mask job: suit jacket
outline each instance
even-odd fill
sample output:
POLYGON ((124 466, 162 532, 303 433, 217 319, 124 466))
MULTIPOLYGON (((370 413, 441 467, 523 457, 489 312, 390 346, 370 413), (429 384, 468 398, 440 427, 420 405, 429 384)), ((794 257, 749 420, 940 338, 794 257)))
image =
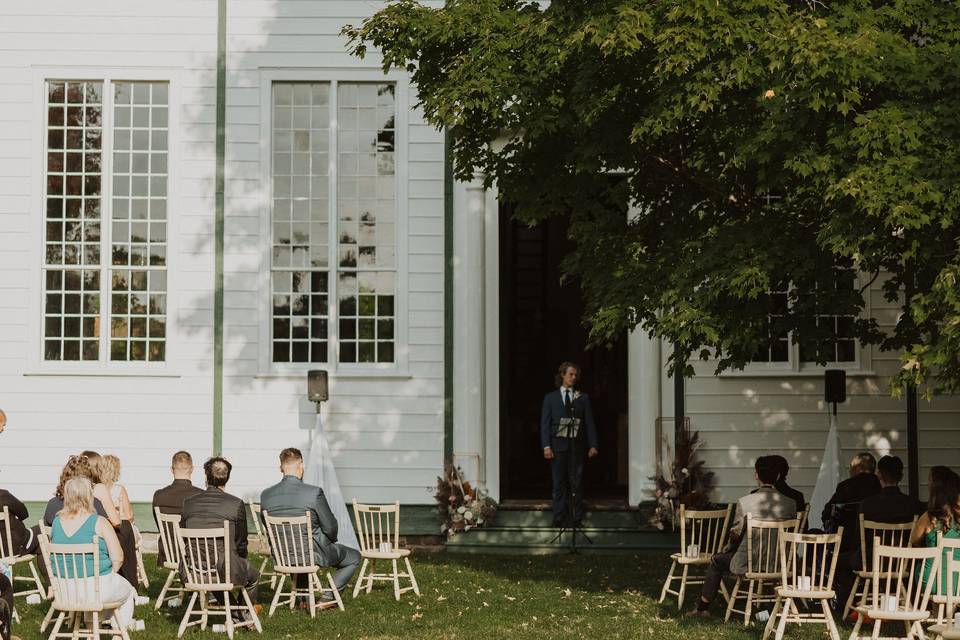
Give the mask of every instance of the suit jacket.
POLYGON ((293 475, 285 475, 280 482, 262 491, 260 502, 262 511, 274 516, 301 516, 306 513, 310 515, 313 539, 315 562, 321 566, 335 567, 342 561, 344 553, 341 546, 337 545, 338 523, 330 508, 322 489, 306 483, 293 475))
POLYGON ((836 531, 843 525, 844 530, 841 542, 841 551, 847 551, 859 549, 859 522, 858 513, 863 500, 879 493, 881 488, 878 478, 872 473, 860 473, 839 483, 835 492, 826 505, 822 513, 822 519, 825 529, 836 531))
MULTIPOLYGON (((0 512, 7 506, 10 517, 10 528, 13 548, 12 553, 16 555, 24 555, 31 538, 31 534, 23 521, 27 519, 29 514, 25 505, 8 491, 0 488, 0 512)), ((0 556, 6 555, 7 549, 0 549, 0 556)))
MULTIPOLYGON (((201 488, 194 486, 190 481, 185 479, 180 480, 175 479, 171 484, 154 492, 152 506, 160 508, 161 513, 181 515, 183 510, 183 503, 186 498, 204 492, 201 488)), ((161 544, 158 554, 158 566, 164 562, 164 551, 161 544)), ((155 512, 152 511, 155 522, 156 518, 155 512)))
POLYGON ((247 565, 245 560, 248 552, 246 512, 244 502, 239 498, 211 486, 206 490, 184 499, 180 527, 202 529, 222 528, 225 520, 229 522, 229 526, 233 533, 233 543, 230 550, 231 556, 231 573, 230 580, 239 585, 246 583, 247 565))
POLYGON ((747 570, 747 544, 744 538, 746 534, 746 518, 749 513, 753 519, 776 520, 786 520, 795 518, 797 514, 794 500, 785 496, 770 485, 763 485, 750 493, 740 498, 736 505, 733 522, 731 529, 733 535, 738 536, 737 546, 731 559, 730 568, 731 573, 742 576, 747 570))
POLYGON ((582 393, 572 401, 573 407, 569 416, 565 407, 561 388, 545 394, 541 415, 541 448, 549 447, 556 451, 566 451, 570 445, 570 438, 557 438, 553 435, 562 418, 569 417, 580 418, 581 423, 577 441, 582 442, 585 433, 588 447, 597 448, 598 444, 596 429, 592 413, 592 409, 589 398, 586 394, 582 393))
POLYGON ((794 500, 798 514, 801 513, 806 505, 804 498, 803 493, 794 488, 790 487, 784 480, 779 480, 774 486, 780 493, 794 500))
POLYGON ((886 523, 902 523, 909 522, 915 517, 925 512, 926 508, 919 500, 914 499, 900 491, 899 487, 894 486, 882 488, 876 495, 865 498, 860 504, 859 512, 867 520, 886 523))

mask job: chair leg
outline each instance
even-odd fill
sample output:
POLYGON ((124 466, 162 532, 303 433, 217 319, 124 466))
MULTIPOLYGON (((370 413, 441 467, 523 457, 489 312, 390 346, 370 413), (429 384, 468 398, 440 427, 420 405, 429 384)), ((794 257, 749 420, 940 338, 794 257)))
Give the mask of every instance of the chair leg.
POLYGON ((225 617, 225 624, 227 636, 232 640, 235 630, 232 614, 231 595, 229 591, 222 592, 224 605, 225 617))
POLYGON ((183 636, 185 631, 194 606, 197 600, 198 592, 193 592, 180 624, 178 631, 178 638, 183 636))
POLYGON ((675 569, 677 565, 677 560, 672 560, 671 566, 667 576, 664 582, 658 602, 662 604, 666 597, 669 588, 673 580, 674 576, 675 569))
POLYGON ((367 579, 366 592, 367 594, 371 594, 374 581, 374 577, 376 572, 376 559, 371 559, 370 568, 367 579))
POLYGON ((871 636, 872 640, 879 640, 880 636, 880 633, 882 622, 881 620, 875 620, 874 623, 873 631, 871 636))
POLYGON ((728 623, 732 614, 741 583, 741 578, 737 577, 728 601, 724 621, 728 623))
POLYGON ((414 592, 418 597, 421 595, 412 567, 409 557, 405 557, 404 559, 411 584, 414 592))
POLYGON ((279 584, 275 590, 272 599, 269 611, 267 616, 272 617, 278 605, 282 590, 285 579, 286 576, 281 576, 279 584))
POLYGON ((163 604, 165 599, 165 594, 170 588, 175 578, 175 571, 171 570, 168 575, 164 584, 157 598, 155 605, 155 610, 159 610, 163 604))
POLYGON ((356 578, 355 585, 353 591, 353 596, 355 599, 362 588, 365 572, 369 561, 365 558, 362 563, 358 577, 356 578))
POLYGON ((395 598, 398 602, 400 599, 400 593, 399 574, 397 562, 397 559, 392 559, 392 575, 394 586, 394 592, 395 598))
POLYGON ((39 575, 36 564, 37 560, 35 559, 30 561, 29 566, 36 588, 40 596, 41 600, 46 599, 47 595, 47 592, 44 587, 39 575))
POLYGON ((249 595, 245 589, 241 589, 241 591, 245 604, 247 610, 252 619, 255 628, 257 632, 262 634, 262 627, 258 616, 249 595))
MULTIPOLYGON (((61 626, 64 621, 66 615, 65 612, 60 612, 56 619, 53 629, 49 637, 54 640, 56 639, 59 632, 61 626)), ((43 629, 40 630, 43 631, 43 629)))
POLYGON ((748 580, 747 587, 747 592, 743 615, 744 615, 744 625, 745 627, 749 625, 752 611, 753 599, 753 592, 755 584, 754 580, 748 580))
POLYGON ((775 636, 776 640, 782 640, 793 603, 793 598, 787 598, 783 607, 775 636))
POLYGON ((677 605, 678 611, 681 610, 685 595, 686 583, 687 583, 688 575, 689 565, 684 565, 682 573, 680 580, 680 587, 678 591, 678 603, 677 605))
POLYGON ((47 627, 52 619, 55 610, 54 606, 51 602, 51 604, 42 622, 41 621, 40 631, 44 632, 47 627))
POLYGON ((777 615, 782 605, 782 600, 778 595, 775 600, 773 609, 765 627, 761 640, 767 640, 773 629, 777 615))
POLYGON ((328 570, 327 575, 328 583, 338 607, 342 611, 346 610, 345 609, 339 589, 337 588, 332 575, 328 570))
POLYGON ((840 634, 827 600, 821 598, 820 603, 822 608, 829 634, 830 634, 831 640, 840 640, 840 634))
POLYGON ((856 575, 853 585, 844 606, 841 616, 842 620, 846 620, 850 614, 853 607, 853 603, 858 591, 861 579, 859 575, 856 575))

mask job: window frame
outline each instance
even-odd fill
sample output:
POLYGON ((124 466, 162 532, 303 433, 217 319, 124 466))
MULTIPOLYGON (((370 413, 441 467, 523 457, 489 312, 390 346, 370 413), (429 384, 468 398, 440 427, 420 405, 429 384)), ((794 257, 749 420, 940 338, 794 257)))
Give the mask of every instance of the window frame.
POLYGON ((29 307, 29 333, 31 344, 28 374, 180 376, 173 363, 179 354, 177 313, 179 297, 177 238, 179 231, 178 213, 182 207, 177 187, 180 135, 180 93, 183 72, 170 68, 52 67, 35 68, 32 80, 33 109, 30 140, 30 162, 34 169, 28 211, 32 218, 30 228, 29 274, 32 292, 29 307), (47 84, 51 81, 92 81, 104 83, 104 96, 102 125, 101 205, 100 324, 98 360, 45 360, 43 335, 44 301, 45 219, 47 134, 47 84), (163 361, 114 361, 110 359, 110 304, 112 256, 114 117, 113 85, 117 82, 155 82, 168 84, 167 159, 167 211, 166 272, 167 276, 165 356, 163 361))
POLYGON ((258 317, 259 321, 258 376, 301 376, 309 369, 325 369, 332 375, 367 377, 407 377, 409 369, 408 350, 408 243, 409 173, 408 164, 409 80, 405 73, 395 71, 385 74, 379 69, 320 68, 302 69, 260 68, 260 180, 264 187, 260 196, 260 266, 258 276, 258 317), (344 363, 339 360, 340 343, 339 338, 338 246, 337 183, 337 118, 338 83, 391 83, 395 85, 395 152, 396 209, 394 325, 394 361, 390 363, 344 363), (331 160, 328 220, 329 228, 328 248, 330 255, 328 266, 328 362, 276 363, 271 359, 272 296, 272 163, 273 84, 278 82, 330 83, 331 126, 329 156, 331 160))

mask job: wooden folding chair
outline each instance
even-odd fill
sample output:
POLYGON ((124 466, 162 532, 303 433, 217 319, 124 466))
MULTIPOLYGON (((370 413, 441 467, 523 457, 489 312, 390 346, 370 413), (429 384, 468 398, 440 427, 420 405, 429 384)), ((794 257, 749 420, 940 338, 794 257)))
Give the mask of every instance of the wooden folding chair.
POLYGON ((155 609, 158 610, 165 604, 182 598, 185 591, 182 584, 179 571, 181 559, 180 550, 177 540, 176 530, 182 517, 177 514, 165 514, 161 512, 159 507, 154 507, 156 520, 158 524, 160 550, 162 551, 164 560, 161 567, 169 572, 163 586, 156 600, 155 609))
POLYGON ((94 534, 91 544, 52 544, 44 534, 40 539, 41 551, 47 568, 53 594, 52 611, 57 614, 49 640, 61 638, 100 640, 101 635, 118 636, 124 640, 128 640, 126 629, 117 622, 115 614, 103 619, 104 610, 116 610, 123 602, 103 602, 100 589, 99 538, 94 534), (70 629, 60 632, 65 621, 70 629))
POLYGON ((781 579, 781 566, 779 548, 779 538, 784 533, 795 533, 800 522, 797 518, 786 520, 766 520, 754 518, 748 512, 746 520, 745 539, 739 543, 747 545, 747 569, 744 575, 738 575, 728 601, 724 621, 728 621, 733 613, 743 614, 744 626, 749 625, 754 607, 759 604, 774 603, 776 598, 773 588, 781 579), (739 610, 735 608, 738 597, 745 600, 743 609, 739 610), (741 588, 746 583, 746 595, 741 594, 741 588), (765 587, 770 587, 769 595, 764 593, 765 587))
POLYGON ((816 623, 825 624, 832 640, 840 640, 840 636, 829 605, 830 600, 836 596, 833 587, 836 564, 844 527, 834 534, 812 535, 784 532, 779 537, 781 576, 781 584, 775 588, 776 596, 773 609, 763 634, 763 640, 767 639, 776 624, 776 640, 782 640, 787 623, 802 624, 816 623), (799 601, 819 601, 821 611, 808 610, 801 612, 797 606, 799 601))
POLYGON ((145 567, 142 548, 142 535, 138 527, 132 525, 135 541, 135 548, 137 567, 137 576, 138 584, 141 584, 145 589, 149 589, 149 579, 145 567))
POLYGON ((12 581, 14 588, 18 581, 29 583, 31 588, 13 592, 15 597, 26 597, 36 593, 42 599, 47 599, 46 590, 43 586, 36 565, 36 559, 34 554, 26 554, 18 555, 14 553, 11 529, 11 517, 8 506, 4 506, 0 514, 0 560, 12 568, 15 573, 17 565, 26 565, 30 572, 30 576, 14 576, 12 581))
MULTIPOLYGON (((960 595, 958 591, 956 582, 948 583, 943 605, 938 608, 938 622, 927 630, 935 636, 936 640, 960 640, 960 625, 958 625, 954 616, 960 595), (944 617, 944 609, 947 611, 944 617)), ((960 574, 960 560, 953 552, 958 541, 954 539, 947 539, 940 537, 941 547, 946 552, 941 555, 941 575, 947 576, 948 582, 960 574), (950 545, 941 544, 950 541, 950 545)))
POLYGON ((868 543, 879 537, 881 545, 906 548, 910 546, 910 533, 917 518, 913 518, 912 522, 892 524, 865 520, 863 514, 859 514, 859 522, 861 569, 855 571, 855 581, 845 604, 841 620, 847 620, 855 602, 861 606, 865 605, 870 588, 870 583, 873 572, 871 548, 868 543))
POLYGON ((871 589, 866 603, 855 608, 859 615, 849 640, 861 640, 860 630, 866 616, 873 621, 872 639, 879 638, 883 622, 899 622, 903 624, 905 634, 885 638, 909 640, 926 638, 921 624, 931 616, 928 610, 930 594, 939 570, 942 551, 939 547, 921 548, 908 548, 882 545, 879 535, 873 539, 871 589), (925 584, 919 579, 925 565, 929 566, 929 578, 925 584))
POLYGON ((937 581, 931 594, 931 600, 937 607, 937 624, 942 624, 948 620, 953 620, 956 610, 956 606, 958 599, 958 589, 960 581, 960 538, 946 538, 939 532, 938 537, 938 546, 942 551, 940 573, 937 577, 937 581))
POLYGON ((317 611, 335 606, 344 611, 343 603, 330 571, 326 571, 326 581, 328 586, 324 586, 319 573, 321 568, 316 562, 311 518, 309 512, 300 517, 273 517, 265 510, 263 514, 270 545, 274 570, 278 575, 276 588, 268 615, 272 616, 282 597, 288 596, 286 602, 291 610, 295 607, 297 595, 308 599, 310 616, 315 617, 317 611), (298 588, 297 577, 304 574, 308 581, 307 586, 298 588), (331 594, 332 600, 323 602, 317 600, 316 594, 331 594), (288 592, 282 591, 286 578, 290 578, 291 586, 288 592))
POLYGON ((661 591, 659 602, 663 603, 668 593, 677 596, 678 609, 682 608, 687 585, 703 585, 705 574, 701 573, 689 574, 691 568, 703 568, 708 566, 714 555, 722 550, 725 543, 732 509, 732 504, 721 510, 696 510, 686 511, 685 506, 681 504, 679 517, 680 525, 680 551, 671 555, 672 564, 661 591), (690 554, 691 545, 696 546, 696 554, 690 554), (675 591, 672 584, 679 580, 679 585, 675 591), (682 572, 676 576, 677 568, 682 566, 682 572))
POLYGON ((225 520, 222 528, 212 529, 187 529, 176 526, 176 538, 186 578, 184 589, 192 594, 178 630, 178 638, 182 636, 188 626, 198 625, 205 630, 210 616, 224 616, 227 636, 232 639, 237 627, 252 627, 262 634, 261 623, 245 589, 240 589, 244 603, 232 604, 230 598, 235 585, 231 582, 231 555, 229 546, 232 542, 229 521, 225 520), (231 614, 235 611, 246 611, 251 619, 236 623, 231 614), (219 594, 222 604, 210 602, 208 595, 219 594), (199 620, 190 621, 195 615, 199 620))
POLYGON ((411 551, 399 547, 399 502, 389 505, 375 505, 359 504, 354 498, 353 503, 354 516, 363 560, 353 593, 353 597, 357 596, 361 589, 371 592, 374 580, 393 582, 395 599, 399 601, 401 594, 412 590, 419 597, 420 591, 409 558, 411 551), (376 560, 389 560, 392 564, 392 571, 387 573, 376 573, 376 560), (401 559, 405 560, 406 572, 399 572, 397 562, 401 559), (400 578, 408 578, 412 586, 401 588, 400 578))
POLYGON ((261 520, 262 506, 258 503, 251 500, 247 502, 251 513, 254 530, 254 536, 258 542, 259 550, 263 557, 259 570, 260 582, 262 584, 266 583, 268 578, 271 589, 275 588, 279 575, 275 570, 268 570, 268 564, 271 558, 271 554, 269 537, 265 531, 261 520))

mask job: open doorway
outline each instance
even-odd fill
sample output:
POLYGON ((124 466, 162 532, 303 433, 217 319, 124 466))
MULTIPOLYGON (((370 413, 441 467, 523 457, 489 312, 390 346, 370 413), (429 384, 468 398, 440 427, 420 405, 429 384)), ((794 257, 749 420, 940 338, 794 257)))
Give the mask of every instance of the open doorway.
POLYGON ((587 330, 580 324, 584 309, 578 281, 560 282, 560 261, 574 246, 567 236, 567 218, 554 216, 533 229, 512 220, 512 206, 501 203, 500 208, 500 400, 500 500, 549 503, 551 493, 550 464, 543 458, 539 438, 539 418, 544 394, 554 389, 554 375, 560 362, 567 360, 578 363, 582 370, 581 389, 590 396, 598 431, 599 456, 585 464, 583 496, 589 505, 625 506, 627 497, 627 340, 625 336, 616 342, 611 349, 597 348, 586 350, 587 330))

